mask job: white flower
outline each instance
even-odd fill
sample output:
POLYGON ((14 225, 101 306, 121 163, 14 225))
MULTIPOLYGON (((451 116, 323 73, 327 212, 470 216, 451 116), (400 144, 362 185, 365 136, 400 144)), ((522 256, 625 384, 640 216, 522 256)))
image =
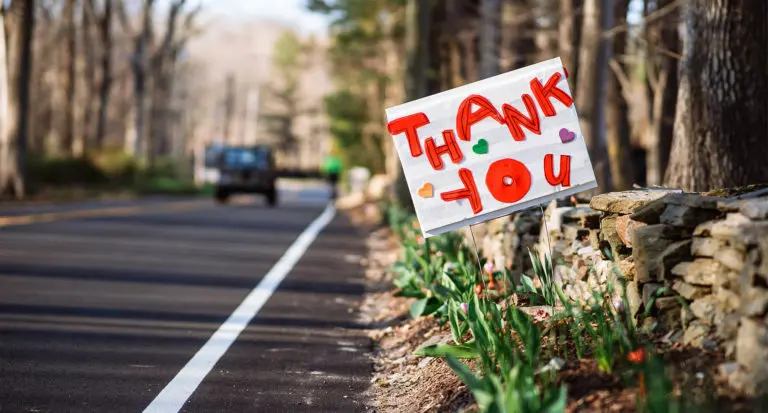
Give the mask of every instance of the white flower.
POLYGON ((483 268, 486 273, 488 274, 492 274, 494 269, 494 263, 489 261, 489 262, 486 263, 483 268))
POLYGON ((468 313, 468 303, 461 303, 460 307, 463 312, 468 313))

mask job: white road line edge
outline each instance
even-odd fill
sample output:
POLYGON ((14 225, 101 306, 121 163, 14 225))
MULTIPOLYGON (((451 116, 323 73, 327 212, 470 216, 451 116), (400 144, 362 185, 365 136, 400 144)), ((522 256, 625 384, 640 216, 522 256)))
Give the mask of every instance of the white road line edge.
POLYGON ((335 214, 335 207, 331 202, 319 217, 314 220, 301 234, 278 261, 228 318, 208 340, 202 347, 156 397, 144 411, 144 413, 164 413, 179 412, 183 406, 211 370, 274 292, 282 281, 303 255, 318 235, 333 218, 335 214))

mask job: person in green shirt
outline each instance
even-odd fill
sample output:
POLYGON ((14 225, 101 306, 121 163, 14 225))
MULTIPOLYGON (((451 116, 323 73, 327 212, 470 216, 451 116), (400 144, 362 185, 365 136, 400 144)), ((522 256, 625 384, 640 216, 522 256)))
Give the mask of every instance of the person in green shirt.
POLYGON ((336 199, 337 195, 337 186, 342 167, 342 161, 337 157, 332 155, 326 157, 322 168, 328 180, 331 187, 332 195, 332 199, 336 199))

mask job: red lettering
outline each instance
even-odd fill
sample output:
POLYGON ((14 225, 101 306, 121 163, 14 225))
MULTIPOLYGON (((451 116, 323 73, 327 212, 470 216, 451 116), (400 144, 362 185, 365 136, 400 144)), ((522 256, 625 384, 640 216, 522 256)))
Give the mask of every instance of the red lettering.
POLYGON ((565 73, 565 77, 567 80, 569 76, 568 73, 567 68, 564 66, 563 65, 564 75, 565 73))
POLYGON ((490 116, 500 124, 504 124, 503 118, 487 98, 480 95, 471 95, 463 100, 459 107, 456 118, 456 128, 459 139, 466 141, 471 140, 471 126, 481 121, 490 116), (472 111, 472 105, 480 106, 477 110, 472 111))
POLYGON ((425 113, 416 113, 400 118, 396 119, 388 123, 387 128, 391 135, 396 135, 404 132, 408 141, 411 155, 414 157, 418 157, 422 154, 422 150, 416 129, 431 123, 425 113))
POLYGON ((506 203, 513 203, 522 199, 528 192, 531 186, 531 176, 530 172, 524 164, 513 159, 506 158, 493 162, 490 166, 486 175, 486 184, 491 194, 496 200, 506 203))
POLYGON ((555 116, 556 112, 550 100, 551 98, 555 98, 567 107, 571 106, 573 102, 572 98, 564 91, 556 86, 562 75, 559 73, 554 73, 543 87, 538 78, 534 78, 530 83, 531 89, 542 110, 547 117, 555 116))
POLYGON ((538 135, 541 135, 540 122, 537 109, 533 100, 528 94, 522 94, 522 100, 528 112, 527 117, 516 108, 506 103, 502 106, 505 121, 511 133, 514 140, 519 141, 524 140, 525 135, 521 127, 522 125, 532 132, 538 135))
POLYGON ((554 175, 554 161, 553 163, 554 156, 551 154, 547 154, 544 159, 544 167, 545 177, 548 183, 553 186, 560 185, 566 187, 570 187, 570 163, 571 157, 568 155, 561 155, 560 158, 559 175, 554 175))
POLYGON ((474 179, 472 172, 468 169, 462 168, 458 171, 459 177, 465 188, 442 193, 441 198, 447 202, 463 199, 469 199, 469 202, 474 214, 480 213, 483 209, 481 201, 474 179))
POLYGON ((449 154, 450 158, 453 163, 459 163, 463 158, 463 154, 456 141, 456 139, 453 131, 449 129, 442 132, 445 144, 438 146, 436 144, 434 138, 431 137, 426 139, 425 144, 425 150, 429 161, 433 168, 433 169, 438 170, 442 169, 444 165, 441 156, 445 154, 449 154))

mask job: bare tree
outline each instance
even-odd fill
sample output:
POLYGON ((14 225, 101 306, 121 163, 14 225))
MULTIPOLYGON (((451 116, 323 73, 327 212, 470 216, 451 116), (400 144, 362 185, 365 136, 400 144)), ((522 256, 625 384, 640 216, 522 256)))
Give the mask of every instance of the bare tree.
POLYGON ((686 34, 677 104, 677 110, 670 163, 665 176, 665 184, 695 191, 768 182, 768 169, 765 164, 768 159, 768 148, 765 144, 765 137, 768 131, 768 58, 765 47, 768 42, 768 3, 763 0, 692 0, 686 9, 686 34))
POLYGON ((600 189, 604 191, 610 187, 608 160, 605 142, 605 107, 606 87, 608 75, 608 62, 610 58, 610 52, 608 43, 602 33, 611 27, 612 13, 612 0, 584 0, 584 12, 579 59, 579 76, 577 90, 575 94, 576 104, 579 110, 581 129, 585 137, 593 164, 600 189))
POLYGON ((481 19, 482 19, 480 37, 480 78, 485 78, 493 76, 499 73, 499 67, 500 55, 499 46, 502 9, 502 0, 482 0, 481 19))
POLYGON ((76 108, 77 74, 76 68, 77 56, 77 28, 75 21, 76 0, 66 0, 64 11, 63 10, 65 47, 61 48, 61 57, 65 70, 64 91, 63 116, 64 116, 62 128, 61 151, 66 154, 73 154, 75 149, 75 114, 76 108))
POLYGON ((13 0, 0 4, 0 17, 2 21, 2 40, 0 44, 0 194, 10 193, 21 199, 25 194, 25 182, 24 177, 28 123, 29 95, 30 75, 32 71, 32 44, 35 22, 34 14, 35 0, 13 0))
POLYGON ((649 10, 648 0, 646 0, 644 13, 646 17, 645 42, 647 52, 646 73, 649 107, 648 149, 646 154, 647 174, 647 183, 656 185, 661 184, 669 159, 673 134, 678 85, 678 55, 680 48, 678 34, 679 0, 657 0, 655 10, 649 10))
POLYGON ((106 127, 112 82, 112 64, 113 42, 112 30, 113 8, 113 0, 105 0, 103 12, 101 14, 99 25, 99 35, 101 42, 102 49, 101 62, 101 78, 99 94, 98 116, 95 140, 95 145, 99 148, 103 147, 106 133, 106 127))
MULTIPOLYGON (((632 146, 630 140, 630 129, 628 117, 629 109, 624 92, 631 93, 631 87, 623 86, 621 77, 628 72, 623 63, 623 57, 626 47, 626 32, 622 31, 612 37, 612 44, 613 58, 610 62, 616 70, 608 74, 608 79, 606 103, 606 134, 613 190, 625 190, 631 188, 634 175, 632 155, 632 146)), ((630 0, 617 0, 614 5, 614 26, 626 26, 626 19, 630 0)))

